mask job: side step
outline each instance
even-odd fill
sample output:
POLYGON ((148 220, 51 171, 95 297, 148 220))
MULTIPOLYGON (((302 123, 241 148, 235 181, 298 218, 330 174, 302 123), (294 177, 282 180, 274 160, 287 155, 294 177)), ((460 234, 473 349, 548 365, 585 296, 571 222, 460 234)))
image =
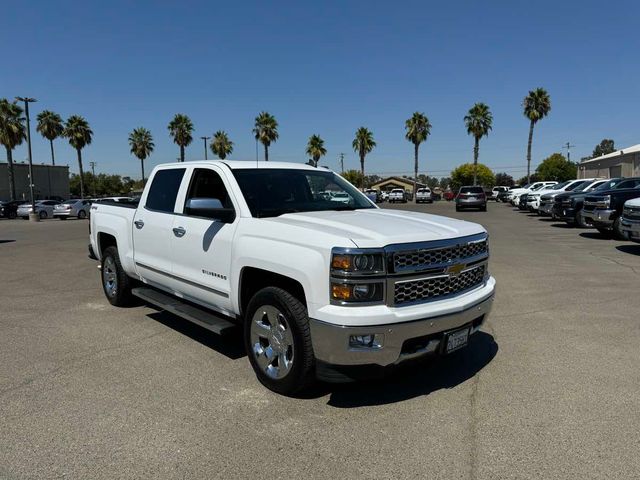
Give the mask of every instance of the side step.
POLYGON ((214 313, 170 295, 164 293, 152 288, 146 287, 138 287, 132 289, 132 294, 137 297, 166 311, 196 324, 208 330, 217 334, 222 334, 227 331, 236 327, 236 325, 223 317, 214 313))

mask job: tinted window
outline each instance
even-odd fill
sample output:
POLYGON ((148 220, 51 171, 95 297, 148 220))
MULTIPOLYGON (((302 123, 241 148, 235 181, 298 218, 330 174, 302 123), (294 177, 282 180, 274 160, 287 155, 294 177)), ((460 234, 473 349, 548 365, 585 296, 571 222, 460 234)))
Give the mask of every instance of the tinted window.
POLYGON ((570 185, 566 188, 566 191, 572 191, 578 188, 583 185, 590 183, 589 181, 585 181, 581 182, 576 182, 570 185))
POLYGON ((150 187, 145 206, 148 209, 164 212, 173 212, 178 191, 185 172, 183 167, 178 169, 169 169, 159 170, 154 176, 153 181, 150 187))
POLYGON ((640 181, 635 179, 631 179, 633 180, 626 180, 621 182, 617 185, 615 187, 616 189, 621 188, 634 188, 640 185, 640 181))
POLYGON ((226 189, 222 180, 218 174, 214 171, 209 169, 195 169, 192 178, 186 200, 197 198, 214 198, 219 200, 224 208, 233 208, 226 189))
POLYGON ((482 187, 477 187, 479 186, 474 187, 473 186, 469 187, 461 187, 460 192, 461 193, 484 193, 484 191, 482 187))

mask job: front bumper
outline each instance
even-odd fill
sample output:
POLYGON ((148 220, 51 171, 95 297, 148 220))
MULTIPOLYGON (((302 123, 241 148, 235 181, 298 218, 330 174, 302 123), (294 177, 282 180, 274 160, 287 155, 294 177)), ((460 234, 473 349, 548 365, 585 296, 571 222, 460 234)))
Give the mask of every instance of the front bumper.
POLYGON ((543 216, 552 216, 553 214, 553 207, 554 203, 553 200, 539 204, 538 213, 543 216))
POLYGON ((552 213, 558 218, 566 222, 571 222, 575 221, 577 211, 574 207, 557 203, 553 205, 552 213))
POLYGON ((635 242, 640 242, 640 221, 636 220, 632 220, 627 218, 623 216, 621 220, 621 227, 623 231, 629 233, 629 239, 635 242))
POLYGON ((476 332, 489 315, 493 303, 494 295, 492 291, 490 296, 476 303, 470 304, 460 311, 450 314, 400 323, 368 326, 351 326, 335 325, 310 318, 310 326, 314 352, 316 359, 323 363, 339 368, 343 366, 384 366, 396 365, 405 361, 440 352, 445 332, 469 325, 472 333, 476 332), (380 348, 352 348, 349 344, 350 335, 370 335, 372 334, 384 335, 383 343, 380 348))
POLYGON ((615 218, 616 211, 609 209, 595 209, 591 211, 585 211, 583 208, 581 215, 583 222, 594 227, 599 228, 612 228, 615 218))

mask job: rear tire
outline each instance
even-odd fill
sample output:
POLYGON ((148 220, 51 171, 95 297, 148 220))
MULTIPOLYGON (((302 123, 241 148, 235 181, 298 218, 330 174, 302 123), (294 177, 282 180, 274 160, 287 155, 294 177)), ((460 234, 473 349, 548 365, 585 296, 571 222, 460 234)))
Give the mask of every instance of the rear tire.
POLYGON ((87 216, 86 212, 83 210, 79 210, 77 218, 80 219, 85 219, 87 216))
POLYGON ((39 212, 39 218, 42 219, 46 219, 48 216, 47 212, 43 210, 39 212))
POLYGON ((596 228, 599 233, 603 236, 607 237, 607 238, 612 236, 612 234, 611 230, 604 228, 596 228))
POLYGON ((481 211, 485 212, 487 211, 487 207, 485 204, 484 206, 480 208, 481 211))
POLYGON ((131 292, 132 285, 132 281, 125 272, 120 261, 117 247, 111 246, 106 249, 102 254, 101 263, 101 275, 103 290, 109 302, 114 306, 123 307, 131 305, 134 297, 131 292))
POLYGON ((245 346, 250 363, 258 379, 265 387, 279 394, 290 396, 300 392, 313 383, 315 379, 315 359, 313 351, 307 310, 305 305, 287 291, 277 287, 267 287, 257 292, 250 301, 244 316, 244 336, 245 346))
POLYGON ((67 218, 63 216, 59 216, 59 218, 58 216, 59 220, 66 220, 67 218))

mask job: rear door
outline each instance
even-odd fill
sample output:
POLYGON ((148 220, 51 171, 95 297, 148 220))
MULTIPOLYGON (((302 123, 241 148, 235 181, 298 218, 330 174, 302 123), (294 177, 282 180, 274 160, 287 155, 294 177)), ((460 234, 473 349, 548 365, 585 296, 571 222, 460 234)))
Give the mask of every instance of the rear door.
POLYGON ((171 248, 173 260, 173 272, 178 284, 177 288, 179 295, 228 314, 232 311, 230 300, 230 280, 232 243, 239 219, 237 202, 230 194, 231 190, 223 172, 215 164, 193 168, 187 192, 178 210, 180 214, 175 216, 171 240, 171 248), (206 217, 187 214, 185 207, 189 199, 217 199, 224 208, 233 208, 236 213, 234 220, 226 224, 214 216, 206 217))
POLYGON ((150 284, 171 290, 175 289, 175 281, 172 274, 171 247, 173 221, 178 193, 186 171, 186 167, 159 168, 150 180, 150 185, 148 191, 142 199, 134 217, 133 233, 134 259, 138 274, 150 284))

